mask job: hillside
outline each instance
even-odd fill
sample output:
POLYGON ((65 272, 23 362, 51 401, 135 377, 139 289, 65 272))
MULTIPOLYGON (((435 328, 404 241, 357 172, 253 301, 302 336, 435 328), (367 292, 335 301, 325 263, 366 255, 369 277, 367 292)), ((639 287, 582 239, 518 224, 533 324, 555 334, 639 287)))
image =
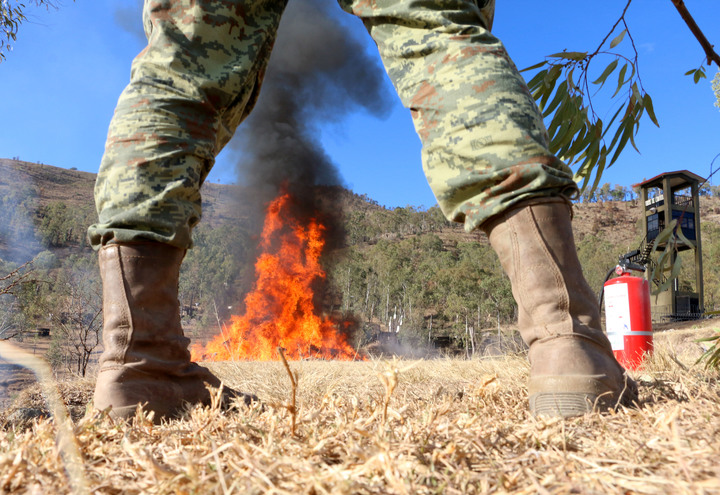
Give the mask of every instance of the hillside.
MULTIPOLYGON (((353 329, 352 344, 361 347, 377 342, 382 331, 393 329, 403 350, 446 349, 471 355, 493 347, 492 333, 514 324, 517 311, 508 282, 482 232, 466 233, 460 225, 447 223, 436 206, 425 211, 410 207, 386 208, 367 198, 338 187, 321 188, 321 198, 342 213, 345 241, 326 255, 327 280, 317 295, 324 313, 353 329)), ((92 196, 95 174, 0 158, 0 268, 5 272, 35 256, 34 274, 41 283, 25 289, 0 312, 0 319, 20 333, 50 326, 53 335, 67 326, 67 306, 81 301, 85 310, 100 311, 99 282, 94 254, 85 241, 86 226, 96 220, 92 196)), ((202 189, 204 218, 194 233, 195 247, 187 254, 181 274, 180 295, 186 332, 201 343, 217 333, 218 325, 244 310, 244 298, 254 282, 255 247, 263 216, 253 204, 251 191, 239 186, 206 183, 202 189)), ((594 292, 600 289, 607 270, 615 264, 618 256, 640 246, 638 222, 642 210, 634 201, 609 201, 575 204, 573 227, 583 270, 594 292)), ((720 276, 715 259, 720 249, 720 198, 705 196, 701 198, 704 243, 706 308, 712 308, 720 297, 720 276)), ((76 352, 57 342, 56 359, 71 366, 76 352)))
MULTIPOLYGON (((506 330, 517 318, 508 285, 484 237, 439 220, 437 209, 385 208, 341 188, 324 191, 343 206, 347 244, 328 258, 328 286, 324 295, 328 312, 357 321, 354 344, 368 354, 368 362, 345 362, 305 359, 288 364, 298 379, 295 388, 281 362, 205 362, 229 386, 259 395, 263 405, 247 409, 193 408, 182 418, 154 426, 141 412, 131 424, 119 423, 89 406, 94 383, 79 365, 86 357, 90 377, 99 346, 91 341, 88 356, 72 352, 81 335, 98 337, 100 302, 95 256, 82 239, 82 229, 91 216, 93 175, 41 165, 0 160, 0 186, 6 223, 0 224, 0 277, 15 265, 6 258, 38 251, 30 276, 11 296, 0 291, 0 333, 23 328, 17 338, 25 350, 42 356, 62 378, 59 394, 74 423, 62 423, 62 404, 54 399, 52 378, 33 385, 29 370, 13 382, 0 374, 12 397, 0 397, 1 491, 11 493, 398 493, 611 493, 720 493, 717 434, 720 424, 717 370, 704 369, 696 360, 709 346, 696 339, 717 334, 716 319, 656 326, 655 353, 640 370, 630 372, 640 386, 639 406, 566 420, 532 417, 527 410, 527 363, 524 350, 506 330), (432 350, 436 359, 406 360, 378 358, 378 329, 399 328, 396 351, 432 350), (51 326, 50 339, 26 331, 51 326), (470 359, 449 359, 450 351, 470 359), (441 341, 450 346, 440 355, 441 341)), ((252 273, 254 215, 241 188, 208 183, 203 191, 206 217, 195 236, 196 246, 186 257, 180 283, 183 323, 188 334, 200 341, 226 317, 224 308, 236 305, 252 273)), ((623 252, 637 245, 636 223, 640 208, 627 201, 576 205, 574 227, 586 275, 594 281, 623 252)), ((702 199, 708 289, 717 290, 717 249, 720 244, 717 199, 702 199)))
MULTIPOLYGON (((46 165, 0 158, 0 197, 7 197, 11 192, 15 194, 24 193, 36 212, 54 202, 61 202, 73 207, 92 208, 95 174, 46 165)), ((599 234, 623 251, 632 246, 637 236, 636 225, 641 210, 630 202, 613 202, 576 204, 573 226, 577 240, 581 241, 588 234, 599 234)), ((249 226, 252 209, 246 192, 242 186, 206 182, 202 188, 203 206, 203 222, 216 227, 226 221, 235 222, 244 226, 249 226)), ((334 188, 329 191, 337 203, 347 212, 363 212, 387 209, 367 198, 341 188, 334 188)), ((481 233, 465 233, 460 226, 447 223, 437 233, 445 242, 474 241, 487 242, 481 233)), ((720 222, 720 201, 715 198, 703 198, 703 215, 706 220, 720 222)), ((0 253, 8 247, 0 245, 0 253)))

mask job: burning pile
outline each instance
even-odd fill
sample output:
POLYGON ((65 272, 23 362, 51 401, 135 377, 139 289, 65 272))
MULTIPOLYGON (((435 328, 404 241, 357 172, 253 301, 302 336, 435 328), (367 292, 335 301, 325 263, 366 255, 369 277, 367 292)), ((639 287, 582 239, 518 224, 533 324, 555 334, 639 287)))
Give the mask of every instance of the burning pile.
POLYGON ((312 285, 326 277, 319 260, 325 244, 324 235, 325 227, 314 217, 305 222, 294 210, 292 197, 286 193, 281 195, 268 206, 260 244, 261 253, 256 262, 256 279, 252 291, 245 297, 245 314, 241 316, 232 315, 230 324, 205 347, 195 346, 192 351, 193 360, 274 360, 279 358, 276 348, 282 346, 288 359, 312 358, 349 360, 358 359, 358 354, 347 342, 346 336, 338 331, 334 321, 317 315, 312 285))
POLYGON ((322 284, 325 274, 318 261, 326 241, 330 243, 342 233, 338 217, 339 205, 332 205, 332 198, 318 197, 317 186, 341 186, 341 177, 322 145, 320 137, 326 124, 335 125, 358 109, 379 117, 390 114, 392 97, 382 69, 366 49, 364 38, 357 37, 357 30, 351 28, 349 16, 321 0, 297 0, 290 3, 285 11, 256 106, 231 143, 239 148, 238 180, 250 195, 243 198, 260 207, 270 203, 262 236, 261 255, 256 262, 256 280, 252 292, 245 298, 245 315, 233 317, 222 334, 204 348, 195 348, 194 359, 277 359, 276 346, 284 347, 287 358, 355 359, 356 354, 334 322, 320 316, 315 307, 312 288, 322 284), (308 222, 306 205, 317 206, 323 212, 308 222), (292 197, 283 196, 283 184, 291 185, 292 197))

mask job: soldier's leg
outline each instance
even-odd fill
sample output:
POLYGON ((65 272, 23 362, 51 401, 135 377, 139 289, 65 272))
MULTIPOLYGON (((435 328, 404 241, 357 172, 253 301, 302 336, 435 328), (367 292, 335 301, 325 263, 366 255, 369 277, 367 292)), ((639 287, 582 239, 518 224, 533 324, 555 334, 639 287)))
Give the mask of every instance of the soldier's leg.
POLYGON ((427 178, 442 210, 449 219, 464 223, 467 230, 475 229, 490 217, 523 200, 534 197, 573 193, 576 189, 571 170, 547 150, 547 130, 524 81, 501 43, 485 26, 491 22, 494 2, 477 2, 470 0, 445 0, 419 3, 400 0, 379 0, 371 2, 340 0, 345 9, 360 16, 377 44, 385 67, 404 105, 409 108, 418 134, 422 142, 422 161, 427 178))
POLYGON ((596 405, 611 406, 634 399, 634 390, 628 391, 623 369, 615 361, 608 340, 600 328, 599 309, 591 290, 584 280, 573 242, 567 197, 578 191, 568 167, 549 152, 547 133, 541 116, 523 80, 500 41, 489 30, 494 9, 494 1, 448 0, 421 3, 398 0, 355 1, 340 0, 342 7, 361 18, 377 44, 387 71, 405 105, 410 109, 422 146, 423 167, 441 208, 449 219, 464 223, 467 230, 482 228, 488 235, 513 286, 513 292, 520 309, 519 328, 531 351, 530 407, 534 413, 570 416, 585 413, 596 405))
POLYGON ((204 383, 216 386, 221 382, 206 369, 190 362, 190 356, 180 323, 177 286, 180 266, 185 251, 191 244, 191 230, 200 218, 200 189, 218 153, 253 106, 259 90, 285 2, 272 0, 146 0, 142 15, 149 44, 133 61, 130 83, 120 97, 110 128, 95 190, 99 220, 88 232, 93 247, 98 250, 103 287, 104 320, 103 337, 104 346, 95 392, 95 405, 100 408, 112 406, 115 417, 131 417, 137 404, 144 401, 157 417, 177 415, 184 403, 206 402, 210 399, 204 383))
POLYGON ((130 82, 120 97, 111 123, 95 189, 99 222, 89 228, 89 238, 95 250, 111 241, 127 242, 141 239, 158 241, 186 250, 191 244, 190 231, 200 219, 200 187, 210 170, 217 154, 232 136, 237 126, 248 115, 256 100, 286 0, 146 0, 142 17, 149 44, 133 61, 130 82))

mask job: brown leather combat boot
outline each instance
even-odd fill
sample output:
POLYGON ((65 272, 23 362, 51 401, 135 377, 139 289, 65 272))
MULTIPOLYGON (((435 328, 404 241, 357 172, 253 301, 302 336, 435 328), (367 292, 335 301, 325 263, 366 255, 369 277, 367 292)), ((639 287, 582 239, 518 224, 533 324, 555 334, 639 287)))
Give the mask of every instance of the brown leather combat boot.
POLYGON ((482 226, 510 279, 513 293, 519 309, 518 323, 522 337, 530 348, 529 406, 532 414, 568 417, 581 415, 591 411, 615 408, 620 404, 629 405, 637 401, 637 386, 626 374, 614 357, 609 341, 601 329, 599 309, 595 295, 586 282, 578 259, 571 226, 571 205, 563 198, 556 197, 526 201, 491 219, 482 226))
MULTIPOLYGON (((108 244, 99 250, 99 263, 103 287, 103 304, 104 316, 103 337, 104 351, 100 358, 100 365, 94 396, 94 406, 99 409, 111 407, 110 416, 120 419, 128 419, 134 416, 138 404, 144 404, 145 411, 155 411, 155 421, 179 415, 186 404, 210 404, 210 393, 205 384, 218 388, 222 382, 207 369, 191 362, 188 349, 189 339, 184 336, 180 320, 178 296, 178 284, 180 265, 185 253, 182 249, 155 242, 140 242, 123 244, 108 244)), ((223 402, 228 406, 234 396, 240 398, 247 404, 255 398, 223 388, 223 402)))

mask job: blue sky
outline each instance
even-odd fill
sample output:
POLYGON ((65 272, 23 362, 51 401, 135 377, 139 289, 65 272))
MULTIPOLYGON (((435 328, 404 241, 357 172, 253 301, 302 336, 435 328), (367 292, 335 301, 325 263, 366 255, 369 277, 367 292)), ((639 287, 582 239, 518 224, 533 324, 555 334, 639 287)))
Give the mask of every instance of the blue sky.
MULTIPOLYGON (((0 65, 0 156, 95 172, 101 157, 109 122, 118 96, 129 79, 130 62, 142 47, 140 14, 135 0, 62 0, 59 10, 29 9, 31 21, 23 25, 14 48, 0 65)), ((702 50, 669 1, 634 0, 626 17, 640 54, 639 64, 644 87, 652 95, 660 129, 645 121, 636 140, 642 154, 629 149, 603 177, 602 182, 629 185, 669 170, 687 169, 707 177, 712 159, 720 152, 720 114, 709 81, 717 69, 709 68, 708 79, 696 85, 683 73, 702 64, 704 58, 702 50)), ((383 120, 358 112, 322 129, 322 142, 341 173, 347 187, 386 206, 431 206, 436 203, 421 171, 419 143, 407 112, 395 97, 388 117, 383 120)), ((626 1, 605 2, 498 0, 494 30, 520 68, 539 62, 543 56, 566 49, 577 51, 594 50, 620 15, 626 1), (542 4, 552 4, 554 9, 541 9, 542 4)), ((684 1, 711 42, 720 47, 720 4, 705 0, 684 1)), ((241 151, 231 146, 221 153, 208 181, 235 183, 234 166, 241 151)), ((615 111, 612 103, 599 101, 599 113, 606 118, 615 111)), ((366 34, 367 50, 375 52, 374 44, 366 34)), ((358 33, 365 34, 360 22, 353 22, 358 33)), ((713 183, 720 183, 720 173, 713 183)))

